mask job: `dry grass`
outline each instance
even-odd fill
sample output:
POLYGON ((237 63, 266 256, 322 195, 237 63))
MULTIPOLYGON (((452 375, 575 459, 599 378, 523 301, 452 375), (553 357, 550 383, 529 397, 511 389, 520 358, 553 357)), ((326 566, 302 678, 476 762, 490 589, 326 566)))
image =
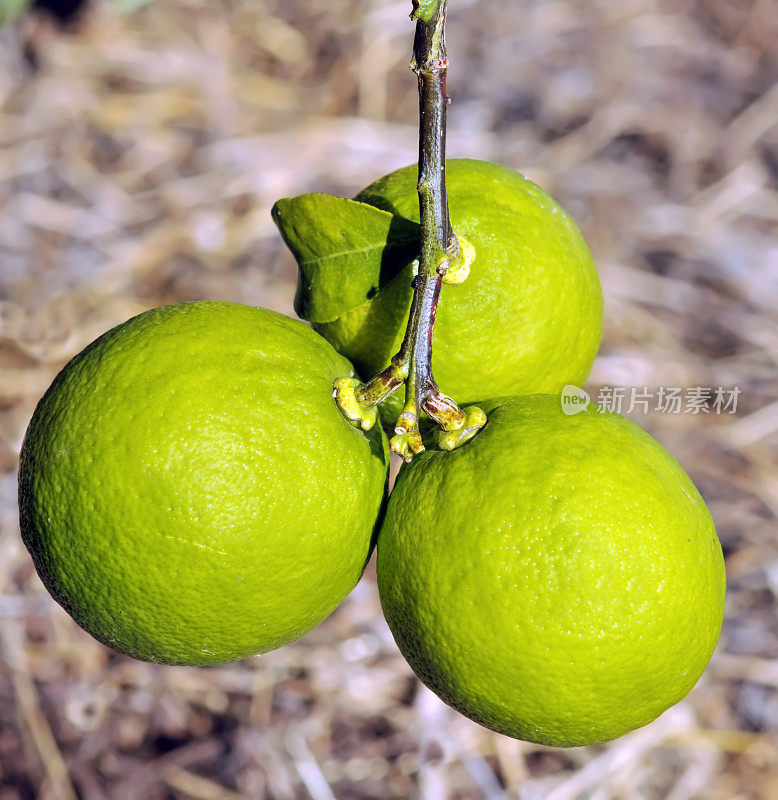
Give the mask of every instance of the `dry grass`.
POLYGON ((413 160, 415 151, 415 84, 407 69, 411 35, 406 0, 162 0, 127 18, 101 4, 68 36, 30 18, 0 35, 0 726, 0 799, 53 799, 402 798, 747 800, 778 797, 778 556, 775 521, 778 514, 778 244, 778 16, 771 0, 451 0, 450 153, 496 159, 527 173, 558 197, 581 222, 599 263, 607 299, 605 340, 591 386, 740 386, 738 414, 652 415, 638 417, 687 467, 711 505, 727 555, 730 588, 724 637, 708 672, 689 698, 648 727, 607 746, 559 752, 494 736, 450 711, 419 686, 391 642, 370 574, 330 620, 296 644, 258 659, 216 669, 158 668, 113 655, 82 633, 46 595, 19 540, 15 498, 15 463, 24 429, 36 401, 63 362, 106 328, 150 306, 195 298, 229 298, 290 312, 295 270, 270 222, 268 209, 276 197, 315 189, 349 194, 383 172, 413 160))

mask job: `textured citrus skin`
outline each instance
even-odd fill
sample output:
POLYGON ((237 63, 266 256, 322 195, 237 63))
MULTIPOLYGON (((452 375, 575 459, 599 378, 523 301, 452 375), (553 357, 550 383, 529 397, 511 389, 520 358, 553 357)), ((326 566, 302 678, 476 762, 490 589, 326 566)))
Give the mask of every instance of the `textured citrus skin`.
MULTIPOLYGON (((468 238, 477 252, 469 277, 462 285, 443 287, 436 323, 432 365, 440 388, 459 402, 468 403, 499 395, 559 392, 567 384, 582 385, 589 373, 601 339, 602 297, 595 266, 577 225, 556 202, 528 179, 500 165, 472 159, 454 159, 447 162, 448 191, 452 223, 456 232, 468 238)), ((366 380, 385 367, 401 345, 412 297, 411 275, 407 269, 373 299, 332 321, 314 327, 353 363, 366 380)), ((392 173, 363 190, 355 199, 418 222, 417 167, 412 165, 392 173)))
POLYGON ((73 359, 59 375, 37 407, 22 447, 20 473, 21 532, 45 586, 74 619, 101 642, 138 658, 163 663, 212 664, 271 650, 302 635, 329 614, 357 582, 371 551, 373 532, 384 499, 387 464, 386 443, 380 430, 366 435, 347 423, 332 400, 332 380, 352 372, 351 365, 307 326, 274 312, 223 302, 199 302, 155 309, 134 318, 103 335, 73 359))
POLYGON ((612 739, 647 723, 687 694, 703 671, 715 647, 722 623, 725 579, 722 551, 709 513, 694 485, 676 462, 655 440, 624 418, 592 409, 575 416, 563 416, 556 396, 502 398, 486 404, 488 424, 471 442, 452 452, 426 451, 401 469, 378 540, 378 581, 383 609, 399 648, 421 679, 447 703, 481 724, 516 738, 559 746, 578 746, 612 739))

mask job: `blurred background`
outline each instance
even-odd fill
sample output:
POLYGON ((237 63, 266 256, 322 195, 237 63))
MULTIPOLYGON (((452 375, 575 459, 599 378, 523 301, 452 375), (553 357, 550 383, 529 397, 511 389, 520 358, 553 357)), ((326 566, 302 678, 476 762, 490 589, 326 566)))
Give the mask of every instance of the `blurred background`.
POLYGON ((226 298, 292 313, 295 267, 270 221, 269 208, 277 197, 315 190, 350 196, 376 177, 416 157, 416 83, 408 67, 413 32, 407 0, 159 0, 133 13, 99 1, 61 27, 41 8, 0 31, 0 800, 168 800, 421 798, 425 800, 738 799, 778 797, 778 239, 778 5, 775 0, 450 0, 450 154, 494 159, 522 171, 556 196, 580 222, 598 262, 606 297, 604 344, 590 380, 593 395, 602 387, 739 387, 737 413, 718 413, 706 403, 694 414, 633 413, 687 468, 712 509, 728 561, 729 591, 723 638, 707 672, 690 696, 651 725, 608 745, 568 750, 544 748, 491 734, 445 707, 417 682, 396 649, 381 615, 372 570, 329 620, 293 646, 244 662, 212 669, 156 667, 113 654, 82 633, 46 594, 19 539, 15 491, 17 453, 35 403, 63 363, 104 330, 151 306, 200 298, 226 298))

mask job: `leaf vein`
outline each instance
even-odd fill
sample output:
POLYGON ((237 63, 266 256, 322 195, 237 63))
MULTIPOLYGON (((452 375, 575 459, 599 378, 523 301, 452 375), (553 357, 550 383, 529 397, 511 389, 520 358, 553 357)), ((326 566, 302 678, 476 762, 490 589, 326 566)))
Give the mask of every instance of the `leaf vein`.
POLYGON ((415 239, 401 240, 391 244, 385 242, 358 248, 352 248, 309 259, 304 259, 299 262, 301 266, 306 266, 324 261, 340 258, 353 254, 367 253, 376 250, 388 248, 397 249, 404 246, 409 246, 419 241, 415 239))

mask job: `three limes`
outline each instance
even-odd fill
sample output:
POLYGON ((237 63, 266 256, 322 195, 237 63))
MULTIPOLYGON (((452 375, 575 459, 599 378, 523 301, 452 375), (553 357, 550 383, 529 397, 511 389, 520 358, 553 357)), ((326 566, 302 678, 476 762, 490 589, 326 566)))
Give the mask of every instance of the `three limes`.
POLYGON ((143 660, 182 664, 207 664, 237 659, 277 647, 302 635, 329 614, 358 581, 371 551, 374 530, 384 498, 387 469, 387 443, 378 426, 367 434, 349 425, 332 400, 332 381, 352 372, 351 365, 310 328, 278 313, 222 302, 204 302, 159 308, 142 314, 101 336, 65 367, 37 407, 22 447, 20 473, 21 532, 45 586, 81 626, 103 643, 143 660))
POLYGON ((496 400, 483 405, 489 421, 471 442, 452 452, 426 451, 401 468, 378 541, 378 581, 383 610, 400 649, 420 678, 449 704, 481 724, 514 737, 554 745, 583 745, 610 739, 649 722, 687 694, 699 678, 714 649, 722 623, 725 582, 722 552, 709 512, 694 485, 673 458, 645 432, 622 417, 590 408, 574 417, 563 414, 558 396, 536 396, 496 400))
MULTIPOLYGON (((151 310, 106 333, 73 359, 57 377, 33 415, 20 455, 21 533, 47 589, 81 625, 101 642, 140 659, 175 664, 214 664, 266 651, 298 638, 328 615, 358 581, 372 548, 384 507, 388 455, 380 424, 367 433, 348 423, 333 398, 333 381, 353 374, 352 361, 364 379, 374 376, 400 348, 407 318, 419 235, 415 168, 404 168, 377 181, 351 201, 315 194, 278 203, 273 215, 302 266, 297 309, 308 309, 316 330, 273 312, 222 302, 191 303, 151 310)), ((673 458, 632 422, 592 407, 572 417, 563 414, 558 394, 565 385, 584 382, 600 343, 602 299, 591 256, 574 222, 551 198, 519 174, 487 162, 459 159, 447 162, 452 225, 476 250, 468 280, 441 293, 432 364, 441 387, 461 403, 480 402, 489 420, 470 442, 451 453, 429 449, 401 468, 378 540, 378 578, 382 607, 399 647, 421 679, 450 705, 487 727, 521 739, 563 746, 605 741, 647 723, 691 690, 711 656, 722 624, 724 563, 711 518, 697 490, 673 458)))

